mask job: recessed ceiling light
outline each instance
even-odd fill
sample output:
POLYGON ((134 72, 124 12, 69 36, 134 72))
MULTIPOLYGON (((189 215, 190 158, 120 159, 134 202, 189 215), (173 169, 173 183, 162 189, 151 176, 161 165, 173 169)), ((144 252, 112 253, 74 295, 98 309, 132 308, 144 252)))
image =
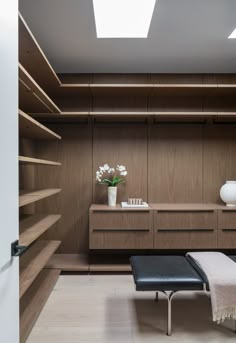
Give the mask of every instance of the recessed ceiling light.
POLYGON ((94 10, 97 38, 147 38, 150 25, 156 1, 157 0, 93 0, 93 4, 94 10))
POLYGON ((236 27, 233 32, 228 36, 228 39, 236 39, 236 27))

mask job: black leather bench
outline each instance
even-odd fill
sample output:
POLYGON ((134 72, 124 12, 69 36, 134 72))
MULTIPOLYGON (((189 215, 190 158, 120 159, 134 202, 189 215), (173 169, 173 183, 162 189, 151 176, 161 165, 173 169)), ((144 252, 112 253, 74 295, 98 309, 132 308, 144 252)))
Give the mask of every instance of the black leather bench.
MULTIPOLYGON (((168 306, 167 335, 171 335, 171 301, 175 293, 179 291, 193 291, 208 290, 208 280, 204 274, 197 266, 194 262, 182 256, 133 256, 130 260, 137 292, 138 291, 156 291, 156 300, 158 300, 158 292, 162 292, 167 296, 168 306)), ((236 256, 230 256, 235 261, 236 263, 236 256)))

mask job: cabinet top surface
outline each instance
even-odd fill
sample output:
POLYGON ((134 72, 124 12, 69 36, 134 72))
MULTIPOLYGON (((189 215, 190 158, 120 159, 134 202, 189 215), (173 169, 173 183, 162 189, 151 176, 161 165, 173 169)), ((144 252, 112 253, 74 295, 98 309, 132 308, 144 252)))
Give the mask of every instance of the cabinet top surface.
POLYGON ((103 204, 92 204, 90 208, 90 211, 105 211, 103 212, 110 211, 145 211, 145 212, 154 210, 159 211, 212 211, 216 210, 231 211, 236 211, 236 207, 228 207, 224 205, 217 204, 211 203, 149 203, 149 207, 147 208, 122 208, 120 204, 118 204, 114 207, 111 207, 107 205, 103 204))

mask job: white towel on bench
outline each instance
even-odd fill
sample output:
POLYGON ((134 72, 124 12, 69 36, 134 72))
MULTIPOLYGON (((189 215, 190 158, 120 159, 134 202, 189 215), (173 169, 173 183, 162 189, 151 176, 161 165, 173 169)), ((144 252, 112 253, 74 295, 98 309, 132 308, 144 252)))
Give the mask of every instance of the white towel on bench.
POLYGON ((227 318, 231 318, 236 320, 236 263, 228 257, 222 253, 218 252, 191 252, 186 255, 189 255, 203 271, 207 277, 209 283, 209 287, 211 295, 212 312, 213 316, 213 321, 222 322, 227 318))

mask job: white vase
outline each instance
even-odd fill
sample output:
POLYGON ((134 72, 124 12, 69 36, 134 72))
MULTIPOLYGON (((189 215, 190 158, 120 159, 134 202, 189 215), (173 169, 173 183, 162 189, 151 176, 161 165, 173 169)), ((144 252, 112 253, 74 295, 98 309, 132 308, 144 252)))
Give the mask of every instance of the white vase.
POLYGON ((236 181, 226 181, 226 183, 221 187, 220 192, 221 199, 225 202, 227 206, 231 206, 232 207, 236 206, 236 181))
POLYGON ((117 187, 108 187, 108 205, 113 207, 116 206, 117 191, 117 187))

